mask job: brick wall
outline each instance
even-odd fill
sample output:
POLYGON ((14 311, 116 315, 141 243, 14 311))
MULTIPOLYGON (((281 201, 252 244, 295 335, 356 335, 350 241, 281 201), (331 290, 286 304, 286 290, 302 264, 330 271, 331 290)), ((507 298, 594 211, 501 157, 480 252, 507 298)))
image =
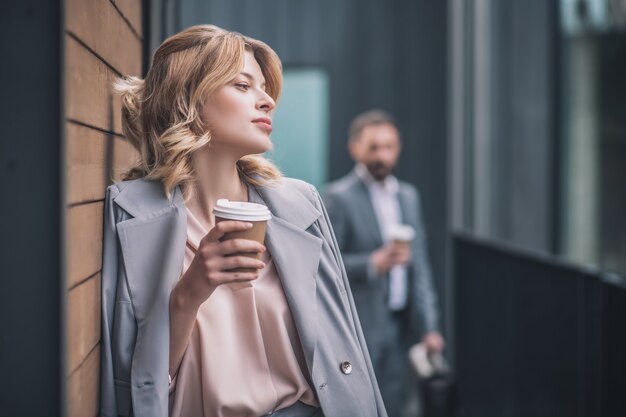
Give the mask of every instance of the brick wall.
POLYGON ((98 391, 100 324, 100 296, 103 200, 106 186, 119 179, 121 173, 131 164, 135 157, 134 151, 122 135, 120 119, 120 99, 112 94, 111 83, 119 75, 141 75, 142 35, 141 0, 66 0, 65 55, 66 170, 67 254, 67 340, 68 416, 98 416, 98 391))

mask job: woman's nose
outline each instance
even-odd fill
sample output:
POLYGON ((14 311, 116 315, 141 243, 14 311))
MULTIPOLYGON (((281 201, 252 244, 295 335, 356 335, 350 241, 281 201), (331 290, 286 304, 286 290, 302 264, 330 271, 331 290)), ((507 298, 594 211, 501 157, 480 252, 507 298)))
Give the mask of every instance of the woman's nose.
POLYGON ((275 103, 274 99, 268 94, 266 92, 262 92, 262 96, 260 98, 257 103, 257 108, 264 111, 268 112, 274 109, 276 104, 275 103))

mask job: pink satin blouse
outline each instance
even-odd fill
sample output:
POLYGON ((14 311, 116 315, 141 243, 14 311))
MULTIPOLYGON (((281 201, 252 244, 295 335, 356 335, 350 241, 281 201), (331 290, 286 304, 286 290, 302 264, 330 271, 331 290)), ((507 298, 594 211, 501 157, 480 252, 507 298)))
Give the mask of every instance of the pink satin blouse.
MULTIPOLYGON (((221 285, 200 307, 189 343, 176 376, 170 387, 170 417, 242 417, 246 416, 257 417, 289 406, 298 401, 314 406, 320 406, 305 376, 308 373, 298 335, 277 271, 268 252, 264 252, 266 267, 260 271, 259 278, 251 283, 221 285)), ((194 256, 197 246, 207 231, 191 212, 187 210, 187 244, 184 261, 184 271, 188 268, 194 256)))

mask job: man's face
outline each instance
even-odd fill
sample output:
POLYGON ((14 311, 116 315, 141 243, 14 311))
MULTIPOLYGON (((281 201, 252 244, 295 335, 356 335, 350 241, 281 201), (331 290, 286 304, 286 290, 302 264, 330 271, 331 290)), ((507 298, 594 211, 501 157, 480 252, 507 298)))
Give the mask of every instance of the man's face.
POLYGON ((349 149, 352 156, 355 161, 366 166, 371 175, 378 181, 384 180, 392 171, 396 165, 401 149, 399 134, 396 128, 390 124, 382 124, 380 125, 371 125, 364 128, 359 138, 352 140, 349 144, 349 149))

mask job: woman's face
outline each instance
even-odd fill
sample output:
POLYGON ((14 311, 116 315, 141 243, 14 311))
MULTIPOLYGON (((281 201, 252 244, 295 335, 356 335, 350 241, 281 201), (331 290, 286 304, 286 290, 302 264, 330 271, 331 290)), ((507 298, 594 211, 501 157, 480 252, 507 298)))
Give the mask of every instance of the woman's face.
POLYGON ((272 112, 275 106, 275 101, 265 92, 265 80, 260 67, 252 52, 246 51, 244 66, 241 71, 232 81, 216 90, 206 102, 201 111, 202 120, 209 125, 212 135, 211 145, 213 149, 220 148, 233 151, 241 156, 252 154, 259 154, 271 149, 270 135, 272 130, 271 120, 272 112))

